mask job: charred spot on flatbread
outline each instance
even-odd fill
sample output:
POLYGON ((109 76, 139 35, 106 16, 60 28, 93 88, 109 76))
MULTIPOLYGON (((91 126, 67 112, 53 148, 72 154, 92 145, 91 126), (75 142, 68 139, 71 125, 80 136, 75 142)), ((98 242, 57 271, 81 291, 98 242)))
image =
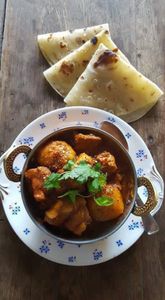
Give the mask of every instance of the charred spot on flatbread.
POLYGON ((90 40, 93 45, 96 45, 98 41, 97 37, 95 36, 90 40))
POLYGON ((73 63, 63 62, 61 66, 60 71, 61 72, 65 75, 69 76, 71 72, 72 74, 74 70, 74 64, 73 63))
POLYGON ((98 59, 94 64, 94 68, 96 68, 101 65, 107 65, 112 63, 116 63, 118 60, 118 56, 113 52, 109 50, 105 50, 99 57, 98 59))

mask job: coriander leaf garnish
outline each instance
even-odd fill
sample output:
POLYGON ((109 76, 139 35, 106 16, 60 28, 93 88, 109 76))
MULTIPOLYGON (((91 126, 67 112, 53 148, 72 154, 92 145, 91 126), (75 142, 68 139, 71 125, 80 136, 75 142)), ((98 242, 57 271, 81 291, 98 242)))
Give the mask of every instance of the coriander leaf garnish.
POLYGON ((101 169, 101 165, 98 161, 93 167, 94 170, 96 171, 100 171, 101 169))
POLYGON ((59 189, 60 187, 60 180, 59 182, 61 175, 62 174, 57 173, 53 173, 45 179, 44 184, 44 188, 48 190, 55 189, 59 189))
POLYGON ((64 165, 63 169, 66 171, 70 171, 73 167, 75 163, 73 160, 70 160, 64 165))
POLYGON ((77 190, 70 190, 68 191, 62 195, 57 198, 67 197, 70 202, 74 203, 76 199, 76 196, 79 195, 79 191, 77 190))
POLYGON ((88 182, 88 191, 91 193, 96 193, 101 191, 103 186, 106 184, 106 175, 102 173, 100 173, 99 177, 94 178, 93 180, 88 182))
POLYGON ((102 173, 99 171, 100 167, 100 164, 98 163, 93 167, 90 165, 85 161, 80 161, 79 165, 75 165, 74 161, 70 160, 69 160, 67 164, 64 166, 65 172, 61 174, 56 173, 52 173, 46 180, 44 184, 44 187, 48 189, 59 188, 61 180, 65 180, 70 179, 76 180, 79 184, 83 184, 87 182, 89 179, 93 179, 89 184, 89 191, 94 193, 100 191, 100 190, 105 183, 106 181, 106 176, 102 173), (94 179, 97 179, 97 180, 94 181, 94 179))
MULTIPOLYGON (((98 162, 93 166, 92 166, 85 161, 79 161, 81 162, 77 165, 71 160, 69 160, 67 164, 64 166, 65 172, 61 173, 62 174, 57 173, 53 173, 49 176, 46 179, 44 183, 44 188, 48 190, 55 189, 59 189, 60 187, 61 181, 64 181, 70 179, 75 180, 78 184, 83 184, 87 183, 88 192, 92 195, 94 195, 99 192, 101 192, 103 187, 106 183, 107 176, 103 173, 100 171, 101 166, 98 162)), ((98 197, 94 197, 94 199, 99 206, 108 206, 113 204, 113 199, 106 196, 102 196, 98 197)), ((67 197, 70 202, 74 203, 77 195, 80 195, 78 190, 68 190, 66 193, 58 197, 59 198, 63 197, 67 197)))
POLYGON ((106 183, 107 177, 107 175, 103 173, 102 173, 101 173, 98 179, 101 190, 102 188, 106 183))
POLYGON ((101 196, 97 198, 94 197, 94 199, 97 204, 97 205, 102 206, 109 206, 113 204, 114 202, 113 198, 112 198, 105 196, 101 196))
POLYGON ((99 189, 98 178, 97 178, 93 179, 93 180, 88 182, 88 190, 90 193, 94 193, 99 191, 99 189))
POLYGON ((75 180, 79 183, 82 184, 87 182, 90 177, 92 178, 99 177, 100 173, 94 170, 91 165, 90 165, 85 161, 80 161, 79 165, 78 165, 70 171, 63 173, 60 180, 74 179, 75 180))

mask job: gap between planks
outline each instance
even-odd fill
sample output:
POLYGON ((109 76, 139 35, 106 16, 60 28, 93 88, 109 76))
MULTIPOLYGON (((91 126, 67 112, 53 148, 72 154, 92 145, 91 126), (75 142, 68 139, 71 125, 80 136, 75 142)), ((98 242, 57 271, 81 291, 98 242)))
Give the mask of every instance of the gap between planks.
POLYGON ((1 71, 1 66, 2 50, 3 46, 4 32, 5 26, 6 12, 7 4, 7 0, 0 0, 1 1, 0 6, 0 69, 1 71))

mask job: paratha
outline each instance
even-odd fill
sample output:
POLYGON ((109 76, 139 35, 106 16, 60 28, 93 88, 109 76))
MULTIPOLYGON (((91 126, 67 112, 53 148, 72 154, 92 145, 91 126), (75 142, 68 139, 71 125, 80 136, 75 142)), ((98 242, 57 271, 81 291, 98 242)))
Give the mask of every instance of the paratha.
POLYGON ((71 89, 74 85, 81 74, 82 74, 93 55, 101 42, 109 48, 109 49, 114 51, 124 59, 128 61, 124 54, 119 50, 110 37, 108 31, 103 30, 99 33, 93 37, 80 47, 69 54, 48 69, 43 73, 45 77, 52 87, 62 96, 66 96, 71 89))
POLYGON ((64 100, 65 104, 72 106, 76 105, 91 106, 96 107, 111 112, 129 122, 137 120, 150 110, 158 100, 163 93, 159 87, 140 73, 131 65, 125 61, 116 53, 111 51, 101 43, 99 47, 96 51, 84 72, 82 74, 74 86, 64 100))
POLYGON ((79 47, 98 33, 103 30, 105 30, 109 31, 109 25, 107 24, 100 24, 102 25, 98 25, 90 27, 78 29, 72 30, 74 31, 69 30, 61 32, 51 33, 39 35, 37 36, 39 46, 41 51, 43 55, 50 65, 54 64, 68 54, 79 47))

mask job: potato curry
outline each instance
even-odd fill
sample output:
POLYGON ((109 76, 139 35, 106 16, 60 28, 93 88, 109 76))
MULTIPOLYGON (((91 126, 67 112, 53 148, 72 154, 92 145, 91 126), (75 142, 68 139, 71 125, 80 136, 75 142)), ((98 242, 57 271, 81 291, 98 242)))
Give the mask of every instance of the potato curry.
POLYGON ((29 168, 25 173, 26 181, 34 202, 38 210, 42 211, 42 221, 50 226, 66 230, 77 236, 81 236, 91 224, 113 220, 117 218, 123 214, 126 201, 129 197, 128 190, 124 180, 124 176, 119 166, 115 155, 103 146, 103 142, 101 137, 90 133, 86 134, 79 132, 74 134, 72 142, 61 140, 52 140, 41 146, 38 151, 36 159, 37 163, 34 168, 29 168))

